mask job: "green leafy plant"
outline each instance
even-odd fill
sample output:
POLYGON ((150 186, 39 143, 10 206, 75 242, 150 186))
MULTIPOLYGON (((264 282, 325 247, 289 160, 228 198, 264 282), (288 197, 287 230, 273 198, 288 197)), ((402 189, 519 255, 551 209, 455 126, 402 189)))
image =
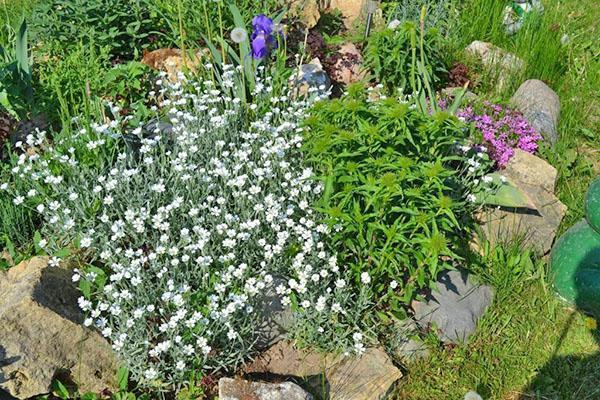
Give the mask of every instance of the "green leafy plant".
POLYGON ((153 79, 155 75, 148 66, 140 62, 132 61, 125 64, 118 65, 107 71, 105 75, 105 89, 104 93, 122 108, 133 111, 134 119, 131 123, 136 124, 140 121, 147 118, 149 114, 149 110, 146 106, 146 100, 153 85, 153 79))
POLYGON ((418 29, 415 22, 409 21, 400 24, 396 29, 388 28, 375 32, 369 37, 365 51, 365 65, 371 69, 376 80, 382 84, 390 92, 400 87, 405 93, 412 93, 413 89, 412 75, 420 73, 418 66, 414 61, 424 58, 424 65, 431 79, 431 84, 435 87, 442 82, 446 73, 446 68, 439 33, 436 29, 430 29, 423 33, 423 40, 420 47, 418 41, 418 29))
POLYGON ((26 23, 23 19, 18 29, 12 33, 11 38, 13 43, 12 48, 6 48, 0 47, 0 106, 4 107, 14 117, 21 118, 29 111, 33 102, 32 71, 29 58, 28 41, 28 28, 26 23))
MULTIPOLYGON (((245 101, 249 100, 255 92, 258 75, 264 75, 266 70, 273 80, 275 88, 278 91, 285 86, 291 73, 286 66, 286 48, 284 36, 276 33, 272 37, 278 42, 276 54, 272 58, 257 59, 253 57, 249 35, 246 31, 250 24, 245 18, 240 9, 236 4, 229 2, 228 6, 235 29, 246 32, 246 38, 233 46, 229 44, 225 37, 220 36, 213 41, 204 35, 203 39, 206 43, 217 66, 215 78, 221 82, 232 74, 232 66, 240 66, 244 72, 238 76, 234 75, 238 81, 236 86, 238 90, 237 97, 245 101)), ((273 26, 279 25, 284 17, 283 11, 273 18, 273 26)))
POLYGON ((78 43, 68 52, 56 55, 43 62, 38 63, 39 85, 44 96, 50 99, 57 105, 54 109, 60 109, 59 113, 53 112, 51 117, 57 117, 60 113, 60 118, 67 124, 71 117, 84 113, 87 99, 89 97, 109 97, 109 93, 116 90, 107 77, 109 66, 109 48, 99 48, 93 43, 78 43))
POLYGON ((402 305, 410 302, 420 290, 429 287, 440 271, 450 268, 460 259, 461 244, 469 227, 470 207, 465 199, 469 190, 461 160, 456 151, 456 141, 465 138, 466 134, 458 120, 446 112, 422 113, 408 102, 391 98, 374 103, 366 102, 362 88, 351 88, 351 94, 341 99, 317 104, 306 125, 310 128, 306 148, 310 164, 321 176, 325 189, 319 210, 326 215, 332 228, 332 238, 343 261, 352 271, 356 285, 361 285, 361 273, 368 272, 371 276, 379 301, 392 306, 392 310, 402 314, 402 305))
POLYGON ((111 58, 121 60, 131 60, 141 55, 142 50, 152 45, 157 45, 169 43, 173 41, 172 33, 159 12, 153 1, 143 0, 54 0, 45 2, 39 2, 33 14, 34 31, 37 37, 50 45, 50 51, 60 53, 78 43, 88 43, 93 42, 100 47, 109 47, 111 58))
MULTIPOLYGON (((119 400, 148 400, 150 399, 147 394, 137 395, 133 392, 129 390, 129 369, 122 367, 117 372, 117 376, 116 376, 118 388, 117 392, 111 393, 109 397, 90 392, 82 394, 75 388, 70 388, 66 386, 59 380, 54 380, 52 387, 52 398, 58 398, 62 400, 98 400, 102 399, 119 400)), ((44 396, 37 399, 41 400, 49 400, 51 396, 44 396)))

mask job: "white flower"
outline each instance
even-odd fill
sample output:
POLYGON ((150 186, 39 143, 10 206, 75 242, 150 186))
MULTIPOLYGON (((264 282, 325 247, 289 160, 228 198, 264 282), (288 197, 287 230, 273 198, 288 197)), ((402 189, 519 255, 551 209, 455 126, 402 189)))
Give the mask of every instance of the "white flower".
POLYGON ((363 272, 361 275, 361 282, 366 285, 370 283, 371 282, 371 278, 368 272, 363 272))
POLYGON ((19 205, 21 205, 24 201, 24 197, 22 196, 17 196, 17 197, 13 199, 13 203, 18 206, 19 205))
POLYGON ((398 282, 396 280, 392 280, 390 283, 390 288, 393 290, 397 288, 398 286, 398 282))
POLYGON ((51 267, 58 267, 60 262, 60 258, 56 257, 52 257, 48 262, 48 265, 51 267))
POLYGON ((477 197, 473 194, 469 194, 468 196, 467 194, 467 200, 470 202, 475 203, 477 201, 477 197))
POLYGON ((80 243, 81 247, 82 248, 86 248, 90 247, 92 243, 92 239, 87 237, 83 238, 82 238, 80 243))
POLYGON ((388 25, 387 28, 392 30, 396 30, 401 24, 401 21, 397 19, 393 19, 388 25))
POLYGON ((166 189, 164 183, 163 185, 161 181, 161 183, 155 184, 151 186, 151 190, 152 190, 157 193, 161 193, 165 192, 166 189))
POLYGON ((154 368, 150 368, 145 371, 144 372, 144 377, 148 380, 152 380, 156 378, 158 375, 158 373, 154 368))
POLYGON ((232 41, 239 44, 240 43, 244 42, 248 39, 248 35, 246 30, 242 28, 238 27, 239 28, 234 28, 231 32, 231 37, 232 41))
POLYGON ((38 243, 38 247, 42 249, 44 249, 47 245, 47 240, 43 239, 40 239, 38 243))

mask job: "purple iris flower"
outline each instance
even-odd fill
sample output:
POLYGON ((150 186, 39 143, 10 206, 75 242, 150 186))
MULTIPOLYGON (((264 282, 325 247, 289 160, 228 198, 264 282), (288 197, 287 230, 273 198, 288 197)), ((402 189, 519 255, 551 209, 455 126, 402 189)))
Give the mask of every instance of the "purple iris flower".
POLYGON ((273 35, 274 25, 273 20, 262 14, 261 14, 254 17, 252 21, 253 32, 251 36, 251 41, 253 57, 256 59, 262 59, 266 57, 272 49, 277 47, 277 43, 274 34, 273 35))
POLYGON ((254 17, 252 21, 252 26, 255 34, 264 33, 262 34, 270 35, 273 31, 273 19, 269 18, 263 14, 261 14, 254 17))
POLYGON ((267 56, 269 52, 268 37, 264 34, 261 33, 256 35, 252 34, 252 51, 254 59, 261 59, 267 56))

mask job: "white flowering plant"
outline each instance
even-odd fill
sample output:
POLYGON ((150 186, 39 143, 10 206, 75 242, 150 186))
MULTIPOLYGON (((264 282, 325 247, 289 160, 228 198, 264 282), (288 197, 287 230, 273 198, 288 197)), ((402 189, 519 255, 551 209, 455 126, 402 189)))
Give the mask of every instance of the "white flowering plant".
POLYGON ((79 282, 82 293, 79 304, 86 314, 85 325, 96 327, 111 343, 142 387, 171 389, 183 386, 191 370, 203 372, 236 366, 256 349, 261 340, 259 328, 271 317, 264 307, 265 297, 273 297, 294 316, 286 334, 308 344, 337 349, 350 349, 361 354, 370 337, 362 318, 371 298, 369 273, 364 273, 360 290, 349 284, 350 276, 325 241, 331 232, 311 206, 324 190, 302 158, 303 129, 299 125, 312 101, 308 99, 293 100, 272 90, 270 77, 258 79, 251 105, 235 97, 238 69, 225 66, 221 87, 211 81, 166 83, 154 98, 157 123, 142 125, 127 133, 114 107, 115 119, 85 127, 72 136, 49 139, 41 132, 35 150, 15 155, 12 181, 4 182, 4 188, 20 206, 33 210, 43 221, 36 245, 52 256, 51 265, 61 264, 59 249, 70 248, 88 263, 74 271, 73 281, 79 282), (15 181, 26 182, 29 187, 16 186, 15 181))

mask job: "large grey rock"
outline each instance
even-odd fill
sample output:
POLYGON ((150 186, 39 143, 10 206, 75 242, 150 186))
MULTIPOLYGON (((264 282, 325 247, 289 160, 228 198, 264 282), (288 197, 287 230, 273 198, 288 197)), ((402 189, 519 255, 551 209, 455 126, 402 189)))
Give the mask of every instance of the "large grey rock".
POLYGON ((550 164, 536 156, 521 150, 517 150, 502 173, 507 178, 529 197, 536 209, 496 209, 483 211, 478 215, 483 233, 488 241, 493 244, 502 243, 508 243, 518 238, 524 245, 533 249, 540 255, 545 255, 550 251, 561 222, 568 209, 554 194, 557 177, 557 171, 550 164))
POLYGON ((315 58, 310 63, 299 66, 297 71, 290 77, 290 82, 294 88, 292 93, 293 97, 302 96, 306 96, 313 90, 320 94, 326 93, 332 86, 331 80, 324 70, 319 60, 315 58))
POLYGON ((395 366, 383 350, 376 348, 369 348, 360 357, 354 356, 344 356, 332 354, 322 354, 312 351, 297 350, 290 341, 278 343, 258 358, 243 371, 248 374, 266 374, 304 378, 311 382, 314 387, 316 393, 324 394, 326 398, 344 400, 375 400, 384 399, 395 381, 403 375, 395 366))
POLYGON ((543 81, 532 79, 524 82, 517 90, 512 97, 510 101, 524 116, 537 131, 554 145, 558 139, 557 127, 559 119, 560 109, 560 101, 558 95, 549 87, 543 81))
POLYGON ((417 322, 424 330, 434 325, 437 329, 441 340, 447 343, 465 343, 471 334, 475 332, 477 323, 493 300, 493 289, 488 286, 475 284, 465 271, 445 271, 437 280, 436 289, 426 296, 426 301, 414 302, 413 307, 417 322))
POLYGON ((488 42, 478 41, 474 41, 466 47, 465 52, 469 55, 479 60, 491 78, 495 78, 499 89, 501 90, 508 86, 511 75, 519 73, 525 68, 525 62, 518 57, 488 42))
POLYGON ((291 382, 275 383, 252 382, 247 380, 226 378, 219 379, 219 400, 311 400, 314 398, 299 386, 291 382))
POLYGON ((77 383, 81 392, 97 392, 115 387, 115 377, 118 364, 109 344, 97 332, 84 328, 81 324, 83 316, 77 305, 77 299, 80 294, 71 281, 71 271, 61 267, 49 267, 47 258, 37 257, 13 267, 0 275, 0 368, 0 390, 4 390, 18 399, 24 399, 49 392, 53 379, 57 373, 66 374, 77 383))

